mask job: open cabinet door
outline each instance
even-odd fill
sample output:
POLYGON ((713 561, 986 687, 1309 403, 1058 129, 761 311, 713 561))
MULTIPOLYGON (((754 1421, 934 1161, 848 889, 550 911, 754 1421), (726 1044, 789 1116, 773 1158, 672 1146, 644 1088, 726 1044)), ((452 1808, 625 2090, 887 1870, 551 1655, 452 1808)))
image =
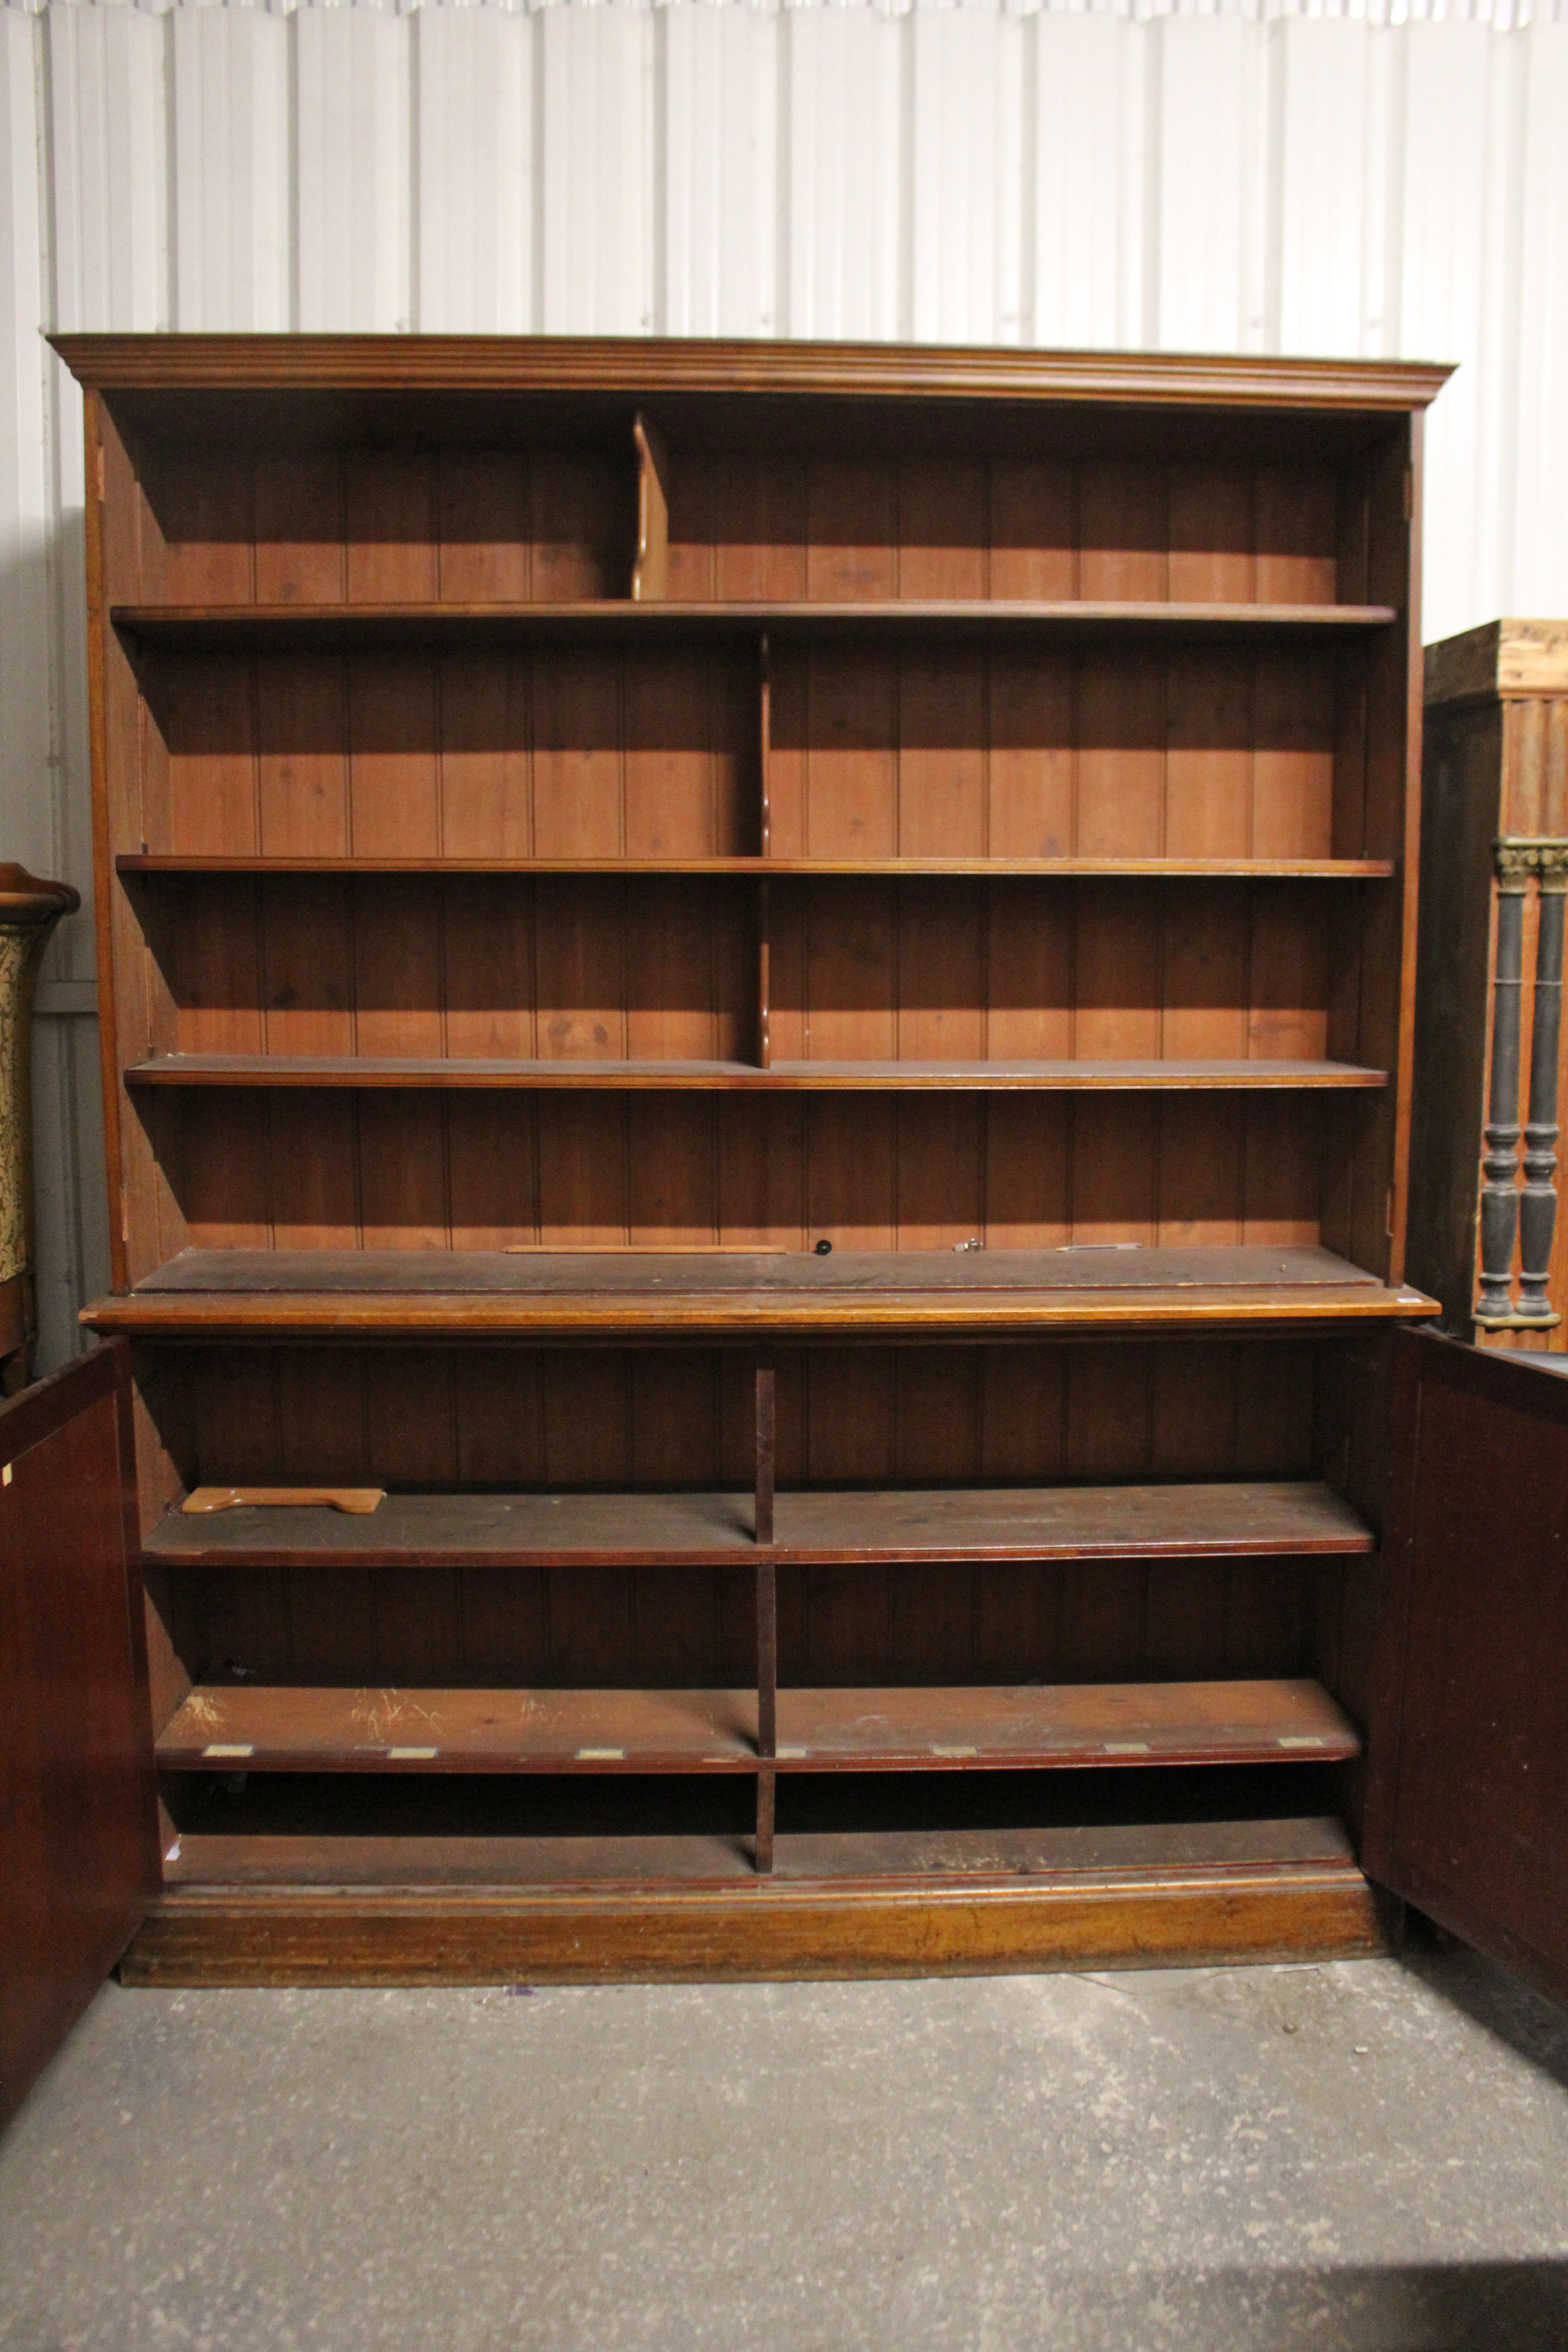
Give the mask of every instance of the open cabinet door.
POLYGON ((1558 1998, 1568 2000, 1568 1379, 1542 1356, 1484 1349, 1406 1331, 1395 1337, 1384 1538, 1385 1583, 1377 1703, 1371 1733, 1363 1861, 1367 1873, 1470 1943, 1504 1961, 1558 1998))
POLYGON ((126 1343, 112 1342, 0 1408, 0 2122, 6 2120, 131 1939, 156 1888, 159 1869, 142 1612, 134 1517, 132 1429, 126 1343))

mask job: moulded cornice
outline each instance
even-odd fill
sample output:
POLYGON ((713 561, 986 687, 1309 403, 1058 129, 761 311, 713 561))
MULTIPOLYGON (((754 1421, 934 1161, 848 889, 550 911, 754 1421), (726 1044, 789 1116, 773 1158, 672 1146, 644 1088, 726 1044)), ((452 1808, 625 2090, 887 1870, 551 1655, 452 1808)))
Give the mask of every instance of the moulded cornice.
POLYGON ((917 345, 623 337, 225 334, 60 334, 48 339, 81 384, 93 390, 572 391, 715 394, 741 392, 977 399, 1039 398, 1395 411, 1426 407, 1453 371, 1435 363, 988 349, 917 345))

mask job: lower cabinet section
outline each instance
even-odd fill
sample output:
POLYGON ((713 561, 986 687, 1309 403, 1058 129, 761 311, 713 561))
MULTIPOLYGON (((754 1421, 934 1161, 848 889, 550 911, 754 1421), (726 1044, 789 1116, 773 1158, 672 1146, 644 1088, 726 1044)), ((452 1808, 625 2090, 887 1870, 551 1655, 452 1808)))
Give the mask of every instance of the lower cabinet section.
POLYGON ((125 1982, 148 1985, 412 1984, 841 1978, 1368 1957, 1389 1948, 1390 1911, 1356 1867, 1343 1827, 1333 1819, 1295 1819, 1074 1834, 780 1834, 772 1877, 756 1876, 745 1854, 721 1839, 635 1839, 547 1853, 542 1841, 480 1840, 466 1864, 488 1883, 460 1885, 451 1844, 441 1840, 311 1840, 308 1860, 289 1857, 289 1840, 253 1840, 237 1855, 219 1839, 192 1838, 174 1867, 204 1871, 207 1883, 169 1885, 121 1964, 125 1982), (291 1874, 289 1884, 257 1885, 253 1874, 268 1867, 291 1874))
POLYGON ((840 1358, 517 1351, 207 1349, 142 1343, 148 1477, 165 1499, 143 1528, 163 1891, 123 1964, 128 1980, 158 1983, 577 1980, 994 1970, 1346 1956, 1384 1948, 1387 1926, 1355 1856, 1376 1522, 1362 1448, 1382 1343, 1336 1332, 1282 1339, 848 1350, 840 1358), (637 1445, 661 1430, 710 1484, 637 1485, 637 1445), (572 1408, 601 1447, 613 1481, 569 1476, 572 1408), (434 1419, 455 1433, 448 1478, 408 1478, 434 1419), (484 1454, 470 1433, 477 1398, 491 1416, 484 1454), (847 1456, 860 1478, 823 1479, 820 1464, 847 1456), (872 1443, 880 1402, 899 1444, 872 1443))
POLYGON ((779 1690, 775 1753, 759 1754, 758 1692, 196 1687, 157 1744, 164 1796, 164 1895, 125 1961, 126 1980, 151 1983, 594 1981, 622 1979, 837 1976, 1355 1956, 1384 1948, 1385 1925, 1338 1812, 1340 1772, 1361 1750, 1356 1728, 1319 1683, 1300 1679, 1201 1684, 779 1690))

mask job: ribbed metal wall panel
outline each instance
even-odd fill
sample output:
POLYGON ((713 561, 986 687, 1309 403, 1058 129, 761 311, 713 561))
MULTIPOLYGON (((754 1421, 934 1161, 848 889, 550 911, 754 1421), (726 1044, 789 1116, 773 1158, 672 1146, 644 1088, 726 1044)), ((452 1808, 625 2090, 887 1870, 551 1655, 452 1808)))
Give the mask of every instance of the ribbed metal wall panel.
POLYGON ((538 309, 534 279, 536 24, 531 17, 496 8, 456 7, 426 11, 415 22, 417 173, 415 205, 416 297, 421 327, 427 331, 521 333, 531 328, 538 309))
MULTIPOLYGON (((1500 612, 1568 612, 1568 0, 1091 0, 1091 5, 106 5, 59 0, 0 10, 0 848, 89 887, 79 401, 37 338, 38 327, 599 331, 845 337, 1437 358, 1462 363, 1430 420, 1425 617, 1434 637, 1500 612)), ((44 1362, 71 1351, 76 1301, 105 1278, 90 926, 68 925, 51 958, 36 1047, 44 1362)))
POLYGON ((174 206, 172 325, 180 330, 199 324, 213 332, 284 330, 289 322, 292 201, 289 182, 289 34, 285 19, 258 12, 201 7, 183 8, 173 16, 163 50, 172 82, 173 203, 174 206))

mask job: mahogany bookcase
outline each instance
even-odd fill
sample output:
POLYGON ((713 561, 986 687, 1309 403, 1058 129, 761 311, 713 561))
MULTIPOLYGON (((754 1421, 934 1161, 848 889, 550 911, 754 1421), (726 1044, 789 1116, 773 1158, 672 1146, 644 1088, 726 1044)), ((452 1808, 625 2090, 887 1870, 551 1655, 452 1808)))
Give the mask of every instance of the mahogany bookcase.
POLYGON ((812 1973, 1369 1950, 1382 1929, 1356 1849, 1389 1331, 1435 1307, 1403 1282, 1418 794, 1420 421, 1440 368, 816 346, 533 339, 66 336, 57 345, 86 389, 90 686, 113 1286, 84 1319, 129 1341, 163 1885, 125 1967, 157 1981, 812 1973), (209 1487, 386 1490, 373 1512, 268 1501, 192 1515, 184 1498, 209 1487))

